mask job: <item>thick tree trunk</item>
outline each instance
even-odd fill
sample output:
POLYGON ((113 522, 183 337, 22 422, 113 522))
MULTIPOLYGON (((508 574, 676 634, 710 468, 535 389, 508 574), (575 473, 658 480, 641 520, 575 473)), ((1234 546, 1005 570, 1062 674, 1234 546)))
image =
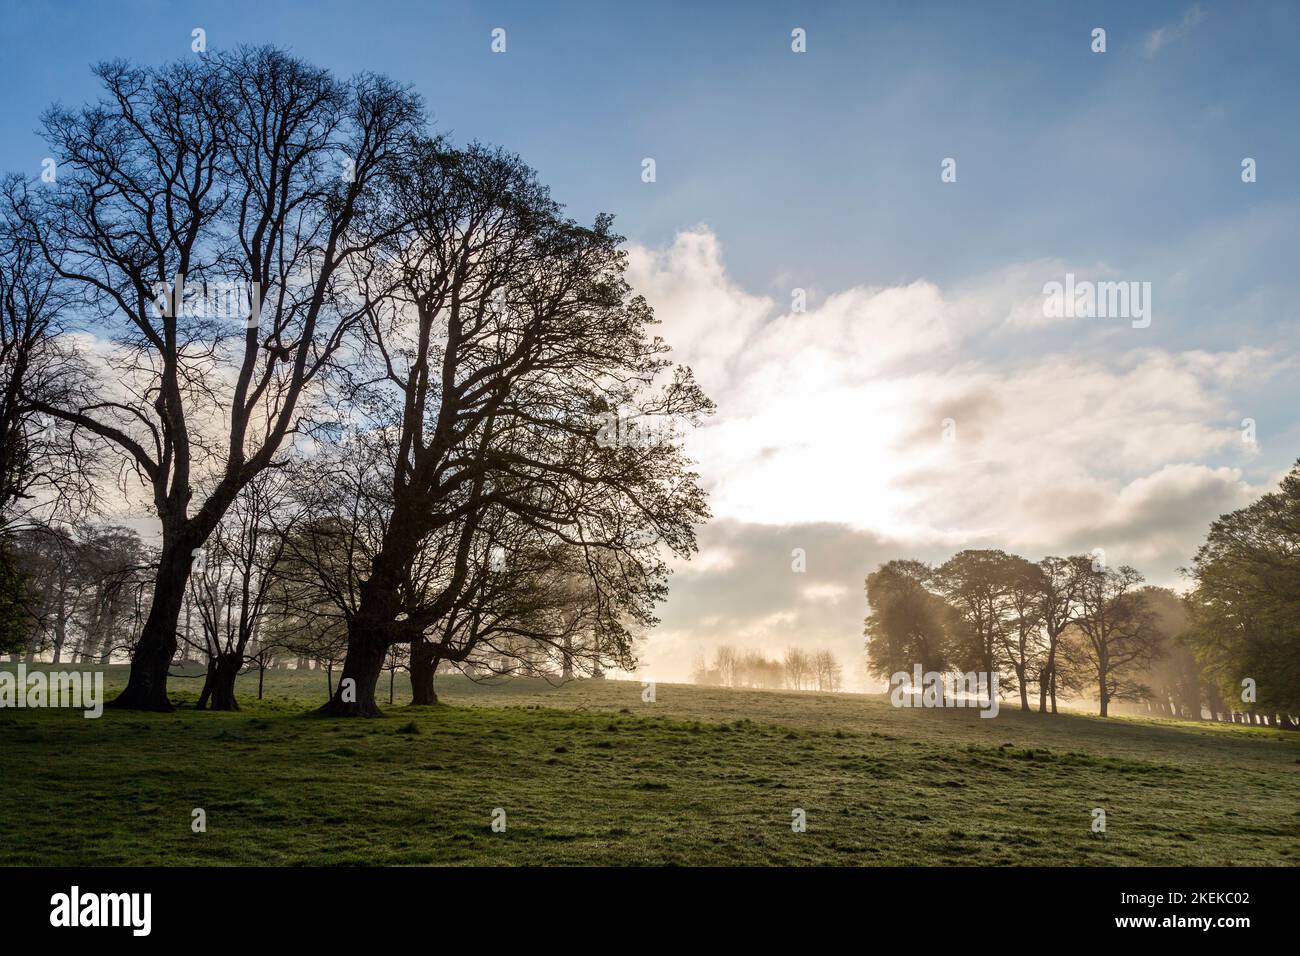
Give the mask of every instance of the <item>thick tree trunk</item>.
POLYGON ((379 635, 354 623, 349 628, 347 653, 338 686, 332 691, 330 700, 318 710, 318 714, 332 716, 382 716, 375 700, 375 691, 382 672, 388 646, 379 635))
POLYGON ((412 704, 423 706, 438 704, 438 699, 435 688, 435 677, 440 661, 435 645, 427 641, 412 642, 409 669, 412 691, 412 704))
POLYGON ((1109 697, 1104 687, 1100 688, 1099 699, 1099 716, 1103 718, 1108 717, 1108 713, 1109 697))
POLYGON ((149 612, 133 655, 128 683, 123 692, 107 705, 116 708, 167 712, 173 709, 167 695, 168 670, 177 649, 177 628, 192 561, 192 550, 182 545, 164 549, 155 578, 154 592, 149 612))
POLYGON ((242 661, 239 654, 222 654, 210 662, 203 691, 197 709, 204 709, 206 704, 210 704, 210 709, 217 711, 235 711, 239 710, 235 694, 235 684, 242 661))

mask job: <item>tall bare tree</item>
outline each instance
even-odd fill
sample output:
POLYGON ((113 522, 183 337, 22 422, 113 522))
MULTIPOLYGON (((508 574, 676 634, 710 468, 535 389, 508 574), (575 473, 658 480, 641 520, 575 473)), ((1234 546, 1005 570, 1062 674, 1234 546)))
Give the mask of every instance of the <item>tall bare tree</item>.
POLYGON ((77 434, 118 455, 123 470, 148 488, 161 526, 161 550, 151 603, 133 659, 130 681, 114 705, 167 711, 166 672, 177 647, 177 621, 194 557, 245 484, 274 462, 309 410, 313 390, 346 342, 346 332, 371 303, 356 300, 361 254, 386 236, 385 186, 421 116, 418 98, 383 78, 365 74, 345 83, 274 48, 245 48, 148 69, 114 61, 96 67, 105 98, 81 109, 52 108, 42 122, 58 165, 56 184, 26 192, 15 204, 16 212, 52 270, 88 307, 81 316, 85 329, 100 338, 101 387, 84 400, 36 402, 36 408, 76 427, 77 434))
MULTIPOLYGON (((674 435, 639 427, 630 441, 623 420, 690 423, 712 408, 686 370, 671 366, 664 341, 649 334, 652 312, 625 282, 626 256, 607 216, 588 227, 567 219, 528 166, 507 152, 475 145, 456 151, 434 140, 424 143, 397 192, 407 230, 370 254, 358 280, 375 304, 366 311, 366 361, 357 366, 350 404, 387 443, 389 485, 380 541, 360 582, 348 623, 348 652, 339 686, 326 713, 375 715, 374 688, 390 645, 425 640, 461 603, 490 534, 484 522, 499 512, 529 531, 532 549, 576 548, 607 619, 639 627, 654 623, 653 605, 666 594, 664 553, 687 555, 694 550, 694 526, 707 515, 703 495, 674 435), (411 587, 415 567, 429 551, 442 554, 439 588, 411 587)), ((505 554, 506 567, 520 556, 505 554)))

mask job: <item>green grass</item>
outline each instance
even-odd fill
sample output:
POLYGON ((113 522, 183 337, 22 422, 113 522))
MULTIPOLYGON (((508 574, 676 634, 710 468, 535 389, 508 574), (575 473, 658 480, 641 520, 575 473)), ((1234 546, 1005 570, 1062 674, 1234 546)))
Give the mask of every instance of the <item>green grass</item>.
MULTIPOLYGON (((107 712, 97 721, 67 711, 0 710, 0 863, 7 865, 433 864, 1294 865, 1300 862, 1300 735, 1265 728, 1072 715, 1041 717, 1004 706, 996 719, 980 719, 973 710, 894 710, 883 697, 735 691, 660 684, 656 703, 642 703, 640 683, 584 680, 557 689, 531 679, 481 686, 456 677, 438 681, 443 705, 411 709, 400 699, 377 720, 321 719, 303 713, 324 699, 324 674, 268 674, 267 700, 255 701, 256 677, 240 678, 241 713, 212 715, 186 707, 171 715, 107 712), (1105 836, 1091 833, 1093 807, 1107 811, 1105 836), (191 833, 191 810, 206 810, 207 833, 191 833), (792 809, 806 810, 807 832, 791 832, 792 809), (491 832, 492 811, 506 810, 506 832, 491 832)), ((196 681, 175 679, 176 698, 193 703, 196 681)), ((108 686, 121 686, 122 668, 110 668, 108 686)))

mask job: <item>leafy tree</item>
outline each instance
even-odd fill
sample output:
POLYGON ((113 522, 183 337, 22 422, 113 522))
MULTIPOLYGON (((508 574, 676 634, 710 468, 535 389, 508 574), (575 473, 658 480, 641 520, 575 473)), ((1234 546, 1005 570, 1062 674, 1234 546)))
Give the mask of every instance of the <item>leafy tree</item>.
POLYGON ((1273 715, 1278 724, 1293 725, 1292 717, 1300 713, 1300 461, 1282 481, 1279 488, 1246 507, 1216 519, 1194 559, 1192 573, 1196 587, 1188 598, 1192 625, 1188 640, 1214 686, 1236 711, 1273 715), (1253 682, 1255 700, 1249 700, 1242 682, 1253 682))
POLYGON ((928 587, 933 578, 933 570, 922 562, 906 560, 889 561, 867 577, 865 586, 867 598, 871 611, 865 622, 869 673, 883 680, 900 671, 910 671, 918 662, 924 671, 942 672, 949 666, 958 619, 955 611, 928 587))
POLYGON ((935 572, 934 581, 938 591, 958 615, 962 626, 956 630, 952 653, 953 661, 960 669, 994 673, 1004 659, 1003 643, 1011 624, 1013 587, 1010 572, 1011 556, 1000 550, 965 550, 953 556, 935 572))

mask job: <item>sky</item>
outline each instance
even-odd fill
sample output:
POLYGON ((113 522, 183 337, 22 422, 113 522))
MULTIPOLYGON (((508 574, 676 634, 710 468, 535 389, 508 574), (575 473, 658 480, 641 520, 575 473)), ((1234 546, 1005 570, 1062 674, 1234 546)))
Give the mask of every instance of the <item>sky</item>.
POLYGON ((1300 3, 783 3, 311 3, 308 13, 268 3, 126 3, 3 4, 0 19, 0 169, 38 175, 46 150, 35 130, 43 108, 96 97, 90 64, 117 56, 152 65, 191 55, 192 30, 202 28, 210 48, 273 42, 340 74, 381 71, 421 92, 436 130, 517 150, 577 219, 611 211, 630 251, 630 281, 654 306, 664 335, 718 404, 719 412, 688 440, 714 510, 695 560, 678 565, 661 622, 642 647, 642 677, 683 680, 696 656, 725 643, 778 655, 789 645, 837 652, 851 688, 862 688, 864 576, 895 556, 940 561, 963 547, 1001 547, 1028 557, 1105 550, 1108 562, 1134 564, 1154 583, 1175 586, 1212 519, 1268 491, 1299 456, 1300 148, 1300 3), (1148 318, 1048 316, 1045 285, 1077 280, 1133 283, 1150 291, 1148 318), (806 52, 792 51, 792 30, 805 30, 806 52), (1106 51, 1093 52, 1095 28, 1105 29, 1106 51), (1254 159, 1255 182, 1242 182, 1244 159, 1254 159), (505 52, 491 50, 496 28, 505 30, 505 52), (654 159, 654 182, 643 181, 644 159, 654 159))

